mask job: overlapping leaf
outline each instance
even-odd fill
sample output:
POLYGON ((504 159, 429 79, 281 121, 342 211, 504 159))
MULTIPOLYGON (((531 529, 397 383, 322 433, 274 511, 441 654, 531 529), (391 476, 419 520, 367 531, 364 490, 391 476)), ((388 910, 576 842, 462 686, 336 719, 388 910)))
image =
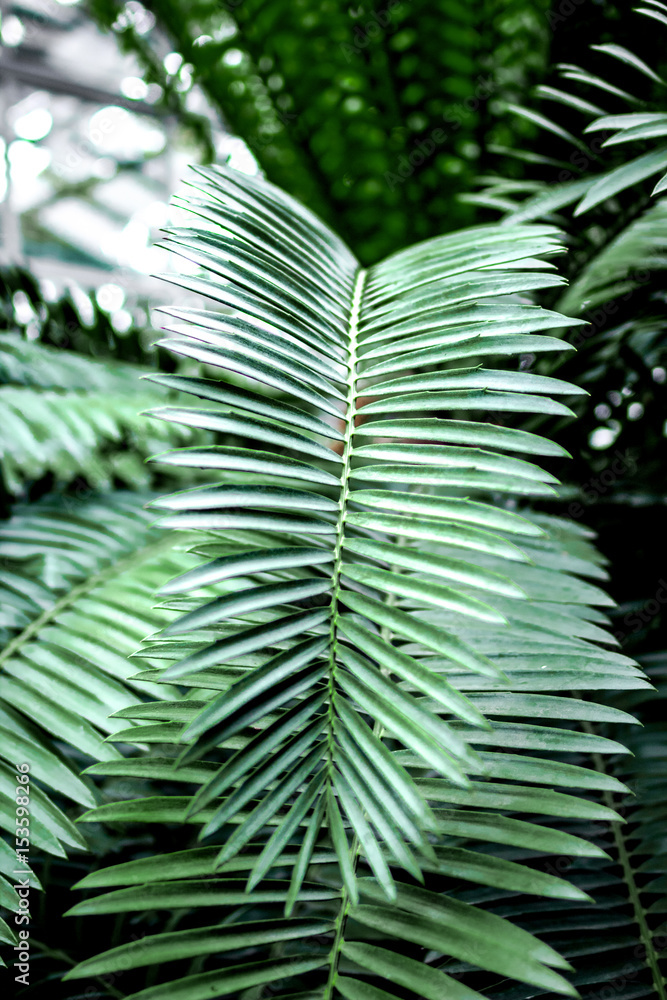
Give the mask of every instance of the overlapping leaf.
POLYGON ((197 927, 118 948, 77 968, 76 977, 176 956, 220 955, 215 968, 142 989, 132 997, 224 995, 260 982, 309 996, 386 997, 394 984, 433 995, 474 996, 466 987, 424 963, 425 948, 538 987, 570 993, 559 954, 510 922, 450 896, 451 879, 562 899, 586 899, 565 881, 475 848, 494 841, 543 854, 566 849, 583 857, 600 855, 587 841, 549 829, 553 818, 613 821, 616 815, 588 793, 623 786, 593 770, 565 762, 570 754, 624 752, 621 744, 586 731, 588 720, 632 721, 626 714, 563 694, 577 690, 643 688, 647 683, 629 659, 595 645, 610 642, 603 614, 589 609, 611 603, 595 582, 606 576, 585 537, 555 520, 517 512, 513 499, 554 496, 554 479, 533 462, 563 451, 543 437, 487 422, 489 412, 569 415, 568 407, 551 396, 579 394, 579 388, 516 368, 521 354, 565 349, 548 331, 563 325, 562 316, 529 304, 525 293, 561 284, 547 258, 561 250, 552 226, 481 227, 411 247, 365 272, 342 242, 292 199, 258 179, 215 167, 198 171, 192 203, 199 227, 170 234, 171 247, 199 265, 198 273, 179 281, 210 300, 206 310, 167 309, 168 348, 205 366, 201 377, 155 376, 155 380, 196 396, 196 406, 157 411, 164 420, 254 439, 257 448, 218 444, 179 449, 159 457, 170 466, 216 472, 220 482, 156 500, 163 527, 197 530, 201 566, 163 585, 165 607, 182 613, 143 647, 151 666, 136 678, 177 685, 189 696, 124 708, 115 714, 135 724, 115 734, 119 742, 172 745, 181 757, 150 756, 96 764, 92 772, 183 781, 185 794, 109 803, 86 814, 97 822, 194 823, 209 846, 105 869, 84 879, 83 887, 128 886, 76 904, 73 914, 119 913, 171 906, 188 908, 197 927), (284 936, 305 915, 333 923, 307 952, 247 927, 253 963, 238 966, 204 908, 259 906, 284 936), (205 604, 190 596, 197 587, 214 581, 221 591, 205 604))
POLYGON ((135 488, 147 488, 148 477, 142 460, 161 447, 204 439, 206 433, 176 424, 166 425, 140 417, 139 410, 155 404, 163 394, 155 387, 137 380, 149 370, 133 365, 100 361, 26 340, 16 334, 1 334, 0 339, 0 422, 3 432, 0 448, 0 465, 6 489, 13 494, 19 493, 27 481, 39 479, 49 473, 58 485, 65 485, 81 475, 96 489, 109 489, 116 478, 135 488))
MULTIPOLYGON (((130 705, 147 690, 155 697, 164 697, 169 689, 139 685, 130 679, 134 669, 128 658, 148 629, 162 625, 168 616, 153 609, 153 593, 164 576, 193 563, 186 553, 173 551, 173 541, 150 526, 150 516, 142 509, 149 496, 118 492, 114 495, 78 499, 51 497, 17 509, 0 529, 0 593, 3 645, 0 655, 1 688, 0 711, 0 827, 11 835, 10 843, 0 845, 0 872, 16 881, 17 862, 14 853, 16 765, 25 762, 30 766, 30 850, 63 857, 69 849, 86 849, 86 842, 72 821, 71 806, 90 807, 97 801, 93 784, 78 777, 77 768, 83 762, 120 760, 119 751, 104 739, 116 726, 108 721, 109 712, 130 705)), ((3 880, 1 906, 15 911, 19 904, 15 891, 3 880)))

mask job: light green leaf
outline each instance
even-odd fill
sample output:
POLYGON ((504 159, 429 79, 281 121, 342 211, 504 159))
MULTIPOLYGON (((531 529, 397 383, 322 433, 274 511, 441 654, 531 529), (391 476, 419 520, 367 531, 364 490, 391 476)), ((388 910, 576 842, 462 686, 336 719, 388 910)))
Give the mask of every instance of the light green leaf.
POLYGON ((580 215, 620 192, 667 168, 667 146, 645 154, 606 173, 595 182, 575 210, 575 217, 580 215))

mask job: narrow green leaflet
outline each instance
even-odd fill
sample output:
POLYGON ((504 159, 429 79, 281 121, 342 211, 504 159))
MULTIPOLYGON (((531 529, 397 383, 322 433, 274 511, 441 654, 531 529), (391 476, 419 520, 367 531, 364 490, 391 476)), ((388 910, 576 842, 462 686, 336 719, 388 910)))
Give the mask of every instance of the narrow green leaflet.
MULTIPOLYGON (((87 775, 120 777, 137 792, 89 809, 82 822, 169 824, 197 834, 202 844, 115 865, 86 877, 81 888, 111 890, 75 903, 71 915, 134 914, 172 908, 188 922, 135 943, 125 940, 70 972, 71 979, 129 968, 159 967, 128 1000, 258 996, 263 986, 286 1000, 401 1000, 406 995, 472 1000, 481 996, 453 976, 446 963, 468 963, 515 988, 574 995, 567 959, 523 926, 522 914, 489 912, 484 905, 504 893, 585 908, 594 892, 531 863, 535 856, 567 851, 581 859, 606 857, 586 839, 586 824, 617 822, 618 814, 597 796, 623 791, 623 783, 584 765, 583 755, 620 755, 623 745, 590 729, 629 722, 629 715, 597 704, 590 693, 646 684, 630 660, 595 646, 612 642, 605 626, 604 567, 577 525, 533 514, 525 498, 553 498, 559 483, 538 459, 566 456, 542 431, 573 413, 553 396, 581 396, 585 389, 525 368, 516 358, 565 354, 568 344, 540 333, 569 325, 564 315, 532 305, 532 294, 564 285, 553 264, 565 247, 554 226, 512 221, 447 234, 400 251, 366 269, 324 222, 262 178, 217 165, 197 168, 185 206, 194 224, 171 231, 167 243, 189 262, 187 277, 170 279, 205 298, 202 307, 166 309, 169 338, 159 342, 183 368, 151 380, 180 397, 153 412, 161 424, 209 436, 158 454, 155 466, 177 471, 184 488, 151 502, 159 527, 186 533, 187 563, 160 575, 160 624, 148 623, 135 685, 154 684, 139 705, 109 704, 124 726, 110 741, 133 747, 128 758, 97 762, 87 775), (510 426, 521 413, 535 418, 527 430, 510 426)), ((625 175, 600 195, 588 181, 569 183, 539 205, 549 211, 619 190, 635 176, 625 175)), ((96 673, 88 685, 73 666, 70 685, 85 706, 106 705, 96 673)), ((132 600, 123 600, 118 624, 137 618, 132 600)), ((45 677, 51 662, 33 659, 24 669, 45 677)), ((547 119, 532 120, 569 139, 547 119)))

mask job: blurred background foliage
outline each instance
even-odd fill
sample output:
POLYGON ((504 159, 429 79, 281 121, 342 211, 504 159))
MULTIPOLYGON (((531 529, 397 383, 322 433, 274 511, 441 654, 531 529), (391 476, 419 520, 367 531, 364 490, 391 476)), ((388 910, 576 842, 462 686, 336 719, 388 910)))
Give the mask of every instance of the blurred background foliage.
MULTIPOLYGON (((173 444, 173 430, 137 418, 136 411, 154 403, 158 387, 137 389, 137 374, 172 370, 168 357, 151 346, 159 320, 151 310, 156 301, 189 299, 182 290, 153 280, 152 274, 173 269, 167 255, 153 242, 180 217, 168 201, 192 162, 228 161, 242 170, 262 173, 327 219, 366 264, 416 240, 516 212, 539 194, 621 164, 626 150, 577 145, 584 127, 597 113, 576 100, 616 114, 628 110, 627 99, 577 78, 577 65, 604 80, 610 58, 590 43, 623 43, 664 78, 667 58, 663 35, 613 0, 380 0, 377 4, 328 0, 126 0, 3 0, 0 109, 0 421, 2 427, 0 556, 3 572, 19 571, 40 582, 54 555, 41 551, 29 518, 54 504, 84 520, 93 500, 141 508, 152 491, 182 487, 174 472, 157 471, 143 459, 173 444), (49 437, 65 410, 71 415, 80 407, 54 448, 49 437), (22 447, 21 428, 32 421, 40 448, 22 447)), ((633 248, 631 273, 607 281, 611 263, 602 255, 653 207, 650 181, 640 182, 578 220, 570 202, 531 214, 563 226, 572 250, 560 266, 573 284, 569 302, 545 296, 541 303, 590 320, 577 351, 557 374, 586 386, 592 396, 578 406, 581 420, 554 429, 573 459, 552 470, 566 482, 562 503, 546 509, 594 527, 613 570, 611 593, 621 605, 613 614, 624 653, 648 657, 664 696, 663 604, 655 599, 667 574, 664 539, 667 396, 664 271, 667 223, 652 219, 651 240, 633 248)), ((90 948, 81 918, 65 929, 58 920, 69 899, 68 887, 89 865, 52 857, 41 870, 52 887, 35 919, 53 934, 41 951, 38 992, 49 981, 53 996, 75 996, 52 978, 90 948)), ((665 85, 617 62, 612 79, 636 110, 665 111, 665 85)), ((95 852, 122 860, 156 848, 148 834, 109 837, 100 828, 91 835, 95 852)), ((74 768, 83 757, 55 741, 52 751, 74 768)), ((26 626, 19 613, 3 625, 9 639, 26 626)), ((52 586, 56 599, 73 577, 71 566, 52 586)), ((104 801, 124 794, 110 779, 101 787, 104 801)), ((145 592, 139 612, 151 621, 151 598, 145 592)), ((123 996, 113 984, 100 984, 100 996, 123 996)), ((648 722, 661 710, 642 707, 648 722)), ((109 940, 119 930, 109 919, 109 940)))
MULTIPOLYGON (((0 262, 4 324, 55 347, 157 367, 168 363, 153 351, 151 301, 169 296, 169 285, 158 290, 150 275, 174 266, 155 242, 161 227, 179 219, 169 200, 192 161, 223 160, 249 172, 259 171, 323 216, 367 264, 406 244, 471 223, 489 221, 545 186, 584 177, 623 156, 624 147, 602 151, 576 144, 587 117, 580 104, 563 102, 564 90, 597 107, 601 91, 574 78, 563 81, 559 65, 581 67, 604 80, 612 60, 590 44, 622 41, 661 76, 667 57, 659 30, 611 0, 391 0, 344 5, 330 0, 197 0, 185 8, 176 0, 88 0, 88 4, 40 0, 6 0, 2 25, 2 136, 4 168, 0 262), (543 126, 551 118, 561 133, 543 126)), ((664 298, 646 278, 630 295, 610 306, 603 287, 583 314, 594 322, 564 377, 583 379, 593 394, 580 423, 561 429, 574 461, 555 471, 569 482, 622 564, 621 582, 633 579, 626 553, 614 551, 614 514, 608 527, 603 507, 643 507, 657 529, 662 512, 665 433, 664 337, 651 325, 653 313, 664 311, 664 298), (632 469, 587 502, 580 487, 615 460, 617 451, 632 469)), ((616 207, 602 206, 577 225, 563 213, 543 216, 564 226, 572 247, 562 269, 570 279, 647 208, 650 184, 625 193, 616 207)), ((664 108, 664 86, 616 60, 613 84, 647 108, 664 108)), ((657 579, 660 555, 648 544, 646 580, 657 579)), ((606 107, 618 108, 618 97, 608 94, 606 107)))
MULTIPOLYGON (((207 98, 231 131, 242 138, 269 179, 297 196, 333 224, 365 264, 405 244, 472 222, 474 213, 454 199, 486 165, 489 145, 520 139, 501 123, 504 103, 520 94, 546 71, 548 48, 547 3, 446 0, 391 0, 378 4, 342 4, 332 0, 269 4, 258 0, 197 0, 184 19, 181 4, 164 0, 148 8, 207 98)), ((139 39, 136 24, 126 24, 121 35, 124 50, 138 55, 153 81, 165 87, 164 74, 158 76, 151 31, 139 39)), ((100 24, 111 30, 124 6, 112 0, 93 0, 91 7, 100 24)))

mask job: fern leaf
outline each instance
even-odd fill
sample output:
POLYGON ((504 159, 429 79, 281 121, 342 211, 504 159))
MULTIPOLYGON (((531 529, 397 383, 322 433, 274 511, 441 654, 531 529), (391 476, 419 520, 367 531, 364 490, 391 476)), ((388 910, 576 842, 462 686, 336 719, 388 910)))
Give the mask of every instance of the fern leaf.
MULTIPOLYGON (((216 471, 219 483, 162 498, 163 525, 197 530, 196 550, 211 561, 165 587, 174 619, 146 648, 172 663, 141 675, 184 684, 189 699, 128 707, 119 714, 140 724, 115 734, 118 741, 168 743, 179 755, 172 778, 197 785, 194 794, 137 798, 91 809, 87 821, 196 824, 210 846, 108 869, 82 885, 128 886, 76 904, 72 914, 127 913, 163 906, 186 907, 200 924, 208 908, 264 905, 285 930, 306 913, 334 919, 335 930, 309 959, 293 944, 291 968, 280 949, 258 947, 253 963, 189 975, 133 994, 137 998, 221 994, 269 981, 280 996, 299 988, 321 998, 395 996, 391 981, 375 986, 380 951, 410 989, 428 948, 536 988, 574 995, 560 954, 502 914, 491 914, 450 892, 462 880, 496 893, 513 884, 541 898, 587 902, 586 892, 521 864, 524 850, 548 853, 566 845, 579 857, 600 857, 600 848, 545 823, 617 821, 616 813, 590 793, 623 788, 617 780, 566 760, 624 753, 617 740, 586 730, 587 721, 632 722, 626 713, 564 696, 576 677, 578 690, 642 689, 648 684, 631 660, 596 644, 613 644, 601 610, 612 603, 596 583, 606 577, 584 534, 499 498, 550 495, 552 480, 532 460, 555 449, 535 434, 495 433, 484 418, 492 411, 570 414, 552 395, 574 396, 577 386, 498 366, 498 361, 537 341, 533 332, 563 325, 560 315, 516 303, 516 294, 559 283, 541 265, 561 250, 556 229, 543 225, 482 227, 418 244, 365 271, 334 233, 289 197, 261 180, 218 166, 196 172, 196 230, 179 230, 171 241, 200 268, 182 284, 209 297, 211 308, 180 314, 169 349, 205 364, 207 378, 168 376, 169 383, 197 397, 197 409, 163 413, 163 418, 226 430, 237 421, 257 429, 258 450, 216 445, 179 449, 159 458, 168 465, 216 471), (217 580, 222 593, 206 604, 186 595, 203 580, 217 580), (432 330, 436 355, 409 351, 410 339, 432 330), (491 858, 488 843, 510 844, 518 860, 491 858), (382 343, 392 364, 365 358, 382 343)), ((121 764, 124 775, 161 774, 165 764, 136 757, 121 764)), ((428 967, 430 990, 456 982, 428 967)), ((559 339, 540 336, 538 349, 561 351, 559 339)), ((110 952, 93 967, 112 970, 119 955, 110 952)), ((94 773, 117 773, 114 761, 95 765, 94 773)))

